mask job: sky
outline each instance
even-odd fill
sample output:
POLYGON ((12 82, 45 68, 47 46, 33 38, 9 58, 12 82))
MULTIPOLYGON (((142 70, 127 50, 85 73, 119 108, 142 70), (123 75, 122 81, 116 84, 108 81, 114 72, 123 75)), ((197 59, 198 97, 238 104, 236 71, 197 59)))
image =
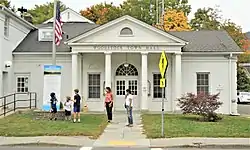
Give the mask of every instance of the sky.
MULTIPOLYGON (((224 19, 230 19, 237 24, 241 26, 244 32, 250 31, 250 18, 248 13, 244 13, 250 8, 250 0, 189 0, 189 5, 190 3, 192 7, 192 11, 191 14, 187 17, 190 19, 192 18, 194 13, 198 8, 209 7, 216 8, 214 7, 219 6, 219 10, 221 10, 221 14, 224 19)), ((60 0, 67 6, 73 9, 78 12, 82 9, 86 8, 95 4, 101 3, 106 1, 108 3, 112 2, 116 5, 118 5, 124 1, 122 0, 60 0)), ((22 6, 28 9, 33 8, 36 4, 38 5, 53 1, 54 0, 11 0, 12 5, 15 5, 17 9, 18 8, 22 6)))

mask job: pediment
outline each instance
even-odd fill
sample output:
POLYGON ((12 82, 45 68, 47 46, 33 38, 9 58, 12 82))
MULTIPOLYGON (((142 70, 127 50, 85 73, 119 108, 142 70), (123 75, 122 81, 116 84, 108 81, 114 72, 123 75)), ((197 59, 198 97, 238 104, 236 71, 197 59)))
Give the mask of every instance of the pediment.
POLYGON ((168 33, 149 25, 134 18, 129 16, 124 16, 122 17, 117 19, 94 29, 85 33, 70 40, 67 43, 100 43, 177 43, 185 45, 184 44, 188 41, 185 41, 168 33))

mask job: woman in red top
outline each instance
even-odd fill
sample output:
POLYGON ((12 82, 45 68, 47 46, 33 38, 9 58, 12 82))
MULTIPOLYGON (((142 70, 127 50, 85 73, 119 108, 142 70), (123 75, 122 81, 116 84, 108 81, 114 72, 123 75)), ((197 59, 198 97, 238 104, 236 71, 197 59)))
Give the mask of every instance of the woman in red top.
POLYGON ((113 95, 110 87, 106 87, 106 91, 105 102, 106 111, 107 111, 108 122, 111 122, 112 120, 112 115, 113 101, 113 95))

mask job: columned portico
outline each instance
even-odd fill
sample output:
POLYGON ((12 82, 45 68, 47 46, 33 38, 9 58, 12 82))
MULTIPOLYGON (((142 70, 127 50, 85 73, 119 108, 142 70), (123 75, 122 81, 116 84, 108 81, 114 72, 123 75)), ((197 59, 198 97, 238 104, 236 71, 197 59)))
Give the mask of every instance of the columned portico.
POLYGON ((79 82, 78 79, 78 53, 72 53, 72 93, 74 90, 75 89, 79 88, 78 85, 79 87, 78 82, 79 82))
POLYGON ((146 52, 141 52, 141 91, 142 89, 141 94, 141 109, 143 110, 147 110, 148 108, 148 81, 147 83, 148 79, 148 53, 146 52))
POLYGON ((105 56, 105 85, 106 87, 110 87, 111 89, 112 85, 110 84, 112 83, 111 79, 112 81, 112 73, 111 68, 112 64, 111 63, 111 58, 112 52, 104 52, 105 56))

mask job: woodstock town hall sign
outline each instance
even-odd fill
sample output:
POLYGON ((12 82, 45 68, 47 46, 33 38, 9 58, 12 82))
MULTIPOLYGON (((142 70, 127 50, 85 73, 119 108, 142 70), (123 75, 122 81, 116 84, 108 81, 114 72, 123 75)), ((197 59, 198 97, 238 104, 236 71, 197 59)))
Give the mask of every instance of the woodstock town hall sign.
POLYGON ((92 47, 94 48, 92 49, 97 50, 159 50, 159 47, 155 45, 139 46, 141 45, 96 45, 92 47))

